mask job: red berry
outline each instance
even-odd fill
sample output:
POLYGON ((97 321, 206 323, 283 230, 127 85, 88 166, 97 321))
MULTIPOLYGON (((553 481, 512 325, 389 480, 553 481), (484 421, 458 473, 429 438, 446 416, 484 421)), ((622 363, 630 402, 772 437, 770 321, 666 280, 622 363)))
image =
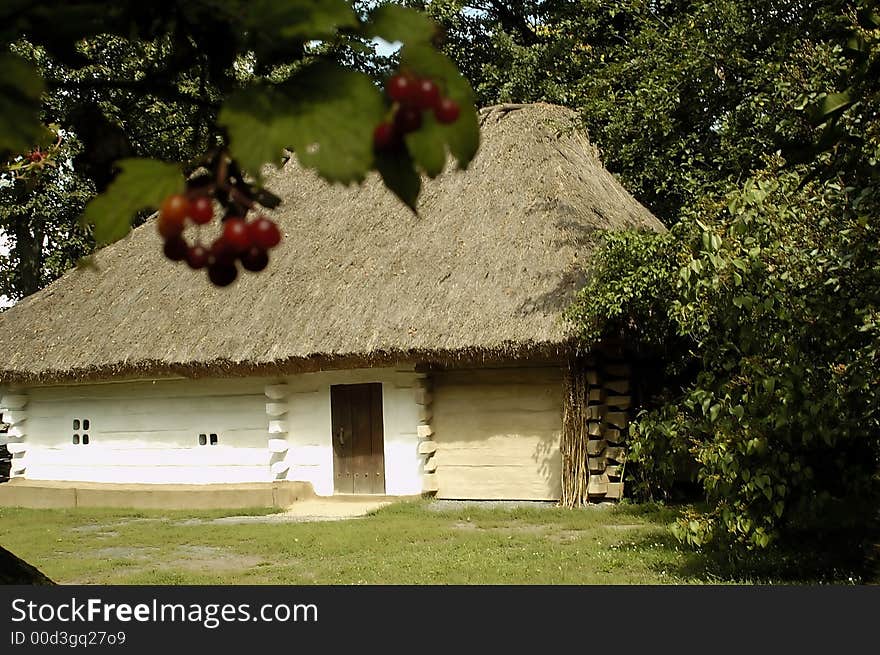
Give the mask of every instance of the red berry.
POLYGON ((262 271, 268 264, 269 259, 267 251, 254 245, 241 255, 241 263, 244 268, 249 271, 256 272, 262 271))
POLYGON ((184 227, 183 221, 172 218, 162 214, 160 214, 157 223, 157 228, 160 235, 166 240, 175 238, 179 238, 183 231, 184 227))
POLYGON ((460 109, 458 104, 453 100, 449 98, 442 98, 434 110, 435 117, 440 124, 450 124, 455 122, 458 118, 460 114, 460 109))
POLYGON ((206 196, 197 196, 191 203, 189 209, 189 217, 197 224, 208 224, 213 218, 213 203, 210 197, 206 196))
POLYGON ((203 268, 208 264, 209 252, 205 247, 200 244, 196 244, 196 245, 189 247, 186 257, 188 265, 193 269, 199 269, 203 268))
POLYGON ((252 244, 247 224, 243 218, 227 218, 223 224, 223 238, 230 248, 236 251, 240 252, 249 248, 252 244))
POLYGON ((190 209, 190 204, 188 200, 185 196, 178 194, 174 194, 167 197, 162 203, 160 207, 160 216, 170 221, 183 223, 190 209))
POLYGON ((166 240, 163 249, 165 256, 172 261, 183 261, 187 256, 189 248, 184 240, 181 237, 177 236, 166 240))
POLYGON ((395 127, 398 132, 402 134, 408 133, 417 130, 421 127, 422 119, 421 111, 415 107, 409 106, 404 106, 399 108, 395 115, 395 127))
POLYGON ((207 265, 210 267, 216 264, 234 264, 237 254, 235 250, 226 241, 222 235, 212 243, 208 256, 207 265))
POLYGON ((277 246, 281 239, 281 234, 276 224, 265 216, 261 216, 247 226, 250 238, 251 244, 267 250, 277 246))
POLYGON ((44 158, 42 154, 38 149, 29 154, 28 158, 30 162, 35 163, 40 161, 44 158))
POLYGON ((437 106, 440 100, 440 93, 436 84, 431 79, 419 79, 416 85, 416 91, 414 95, 414 104, 421 109, 431 109, 437 106))
POLYGON ((189 202, 183 195, 175 194, 166 198, 161 204, 157 226, 159 233, 166 239, 180 236, 184 228, 184 223, 189 207, 189 202))
POLYGON ((238 272, 234 262, 217 261, 208 265, 208 275, 211 282, 216 286, 221 287, 225 287, 234 282, 237 277, 238 272))
POLYGON ((402 104, 406 104, 412 101, 416 88, 415 81, 409 76, 402 74, 397 74, 388 79, 386 86, 386 92, 390 99, 402 104))
POLYGON ((392 123, 383 122, 376 127, 373 134, 374 146, 377 150, 389 150, 398 146, 400 142, 399 136, 392 123))

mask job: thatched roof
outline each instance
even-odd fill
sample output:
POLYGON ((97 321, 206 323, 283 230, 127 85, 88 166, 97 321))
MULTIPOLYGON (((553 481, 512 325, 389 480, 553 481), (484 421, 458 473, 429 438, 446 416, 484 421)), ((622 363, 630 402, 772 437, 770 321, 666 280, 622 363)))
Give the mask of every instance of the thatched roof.
POLYGON ((595 149, 573 128, 576 114, 558 107, 540 104, 482 110, 482 148, 466 172, 451 170, 424 186, 416 218, 374 178, 359 187, 329 186, 291 161, 266 184, 285 201, 275 214, 284 236, 266 272, 242 275, 231 288, 213 289, 204 274, 165 260, 153 220, 95 255, 99 270, 75 270, 0 315, 0 382, 27 382, 153 374, 215 375, 304 370, 430 359, 485 358, 561 353, 569 341, 560 315, 589 271, 598 229, 663 228, 600 164, 595 149))

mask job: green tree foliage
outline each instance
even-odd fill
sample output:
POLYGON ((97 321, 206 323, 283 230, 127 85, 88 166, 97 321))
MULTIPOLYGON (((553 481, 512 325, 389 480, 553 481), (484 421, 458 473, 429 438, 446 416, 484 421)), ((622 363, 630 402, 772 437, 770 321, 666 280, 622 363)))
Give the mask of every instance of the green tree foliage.
MULTIPOLYGON (((422 14, 395 6, 372 8, 373 3, 359 1, 267 0, 213 0, 105 3, 15 0, 0 8, 0 38, 6 46, 0 60, 0 157, 14 165, 20 155, 49 142, 44 124, 56 123, 79 144, 73 163, 76 175, 109 198, 92 202, 86 214, 100 244, 125 234, 130 210, 155 208, 157 200, 145 187, 168 188, 166 163, 177 164, 179 181, 221 149, 242 163, 244 173, 258 180, 264 164, 279 164, 286 149, 331 182, 361 182, 369 170, 380 170, 389 188, 412 206, 419 191, 411 186, 420 171, 436 175, 438 154, 448 151, 465 167, 477 148, 478 130, 471 88, 447 58, 432 47, 436 26, 422 14), (398 158, 375 156, 371 132, 390 109, 376 81, 389 73, 393 61, 376 55, 373 37, 403 41, 402 57, 414 75, 431 75, 464 109, 455 125, 428 126, 398 158), (121 168, 139 173, 117 178, 121 168), (118 206, 126 207, 121 223, 118 206)), ((24 261, 31 254, 10 231, 14 258, 24 261)), ((35 190, 19 185, 20 198, 35 190)), ((16 296, 34 290, 29 287, 16 290, 16 296)), ((65 211, 75 213, 78 200, 65 211)), ((31 211, 21 204, 15 213, 31 211)))
POLYGON ((811 128, 796 106, 805 88, 834 88, 848 69, 841 52, 841 38, 846 29, 846 3, 831 0, 700 0, 691 3, 675 0, 437 0, 427 10, 446 28, 445 50, 470 78, 480 103, 548 101, 579 110, 592 140, 601 148, 605 165, 619 176, 629 190, 667 225, 675 223, 681 210, 729 180, 742 180, 763 165, 762 157, 769 147, 807 136, 811 128))
POLYGON ((642 494, 662 495, 676 475, 693 468, 709 502, 707 511, 691 513, 678 527, 680 537, 698 545, 721 539, 754 548, 799 538, 846 522, 866 527, 876 515, 880 438, 880 227, 879 223, 880 83, 880 20, 876 13, 840 6, 837 24, 849 26, 826 43, 815 43, 801 71, 811 72, 791 105, 801 116, 774 114, 785 146, 774 154, 778 139, 768 136, 754 146, 764 163, 742 181, 730 174, 718 190, 707 190, 682 210, 680 219, 667 234, 610 236, 597 260, 607 262, 569 314, 588 341, 605 334, 626 335, 631 341, 661 349, 679 370, 692 365, 696 374, 667 389, 656 404, 641 415, 633 430, 634 483, 642 494))
POLYGON ((72 162, 79 153, 79 142, 69 135, 56 134, 56 140, 46 148, 32 151, 11 161, 0 176, 0 232, 8 236, 7 252, 0 252, 0 295, 14 300, 34 292, 76 264, 81 256, 92 249, 93 241, 89 230, 80 224, 79 217, 86 203, 93 195, 93 185, 73 170, 72 162))

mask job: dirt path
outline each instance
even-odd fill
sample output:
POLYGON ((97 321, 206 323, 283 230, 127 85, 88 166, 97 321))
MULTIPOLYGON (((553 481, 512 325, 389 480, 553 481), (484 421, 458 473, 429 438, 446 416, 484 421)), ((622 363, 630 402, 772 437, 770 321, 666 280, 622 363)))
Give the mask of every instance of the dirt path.
POLYGON ((208 520, 194 519, 180 522, 187 525, 204 524, 237 524, 260 523, 304 522, 319 521, 336 521, 363 517, 383 507, 390 505, 394 501, 386 500, 341 500, 337 498, 314 498, 299 501, 282 512, 274 514, 259 516, 231 516, 208 520))

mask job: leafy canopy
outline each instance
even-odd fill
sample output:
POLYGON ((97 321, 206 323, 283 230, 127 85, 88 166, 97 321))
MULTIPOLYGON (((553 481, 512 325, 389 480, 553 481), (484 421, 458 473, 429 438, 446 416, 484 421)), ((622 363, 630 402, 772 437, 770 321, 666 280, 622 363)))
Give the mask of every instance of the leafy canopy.
POLYGON ((680 537, 697 546, 720 541, 757 549, 780 544, 816 544, 823 534, 844 526, 869 531, 876 513, 880 459, 880 199, 880 82, 880 20, 875 13, 843 10, 829 22, 839 27, 819 38, 805 33, 793 45, 799 65, 780 55, 777 70, 786 73, 771 90, 785 110, 770 106, 760 120, 777 120, 780 129, 757 140, 763 163, 743 179, 732 173, 685 205, 669 233, 610 235, 597 258, 602 267, 568 314, 587 343, 607 335, 621 336, 668 361, 672 369, 633 427, 631 481, 643 496, 668 496, 678 480, 692 474, 704 491, 709 508, 693 512, 676 527, 680 537))
POLYGON ((789 141, 809 139, 812 127, 795 104, 806 88, 818 93, 835 86, 846 69, 846 58, 838 57, 847 23, 842 3, 825 0, 701 0, 689 3, 676 0, 543 0, 492 2, 474 0, 440 0, 426 4, 427 10, 446 31, 444 50, 469 77, 481 105, 503 102, 552 102, 578 110, 592 141, 601 148, 603 163, 620 177, 625 186, 666 225, 675 224, 682 210, 732 178, 741 181, 764 166, 763 155, 789 141))

